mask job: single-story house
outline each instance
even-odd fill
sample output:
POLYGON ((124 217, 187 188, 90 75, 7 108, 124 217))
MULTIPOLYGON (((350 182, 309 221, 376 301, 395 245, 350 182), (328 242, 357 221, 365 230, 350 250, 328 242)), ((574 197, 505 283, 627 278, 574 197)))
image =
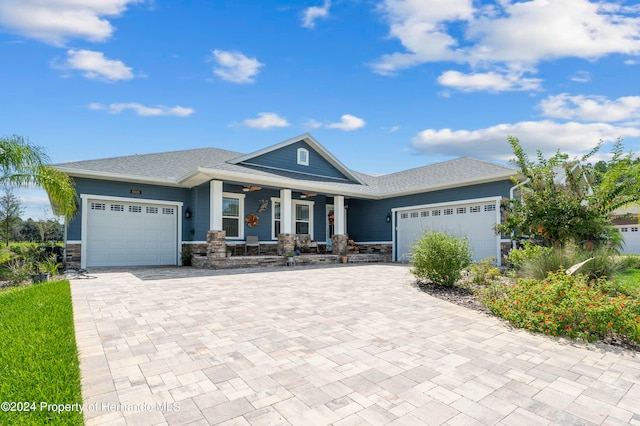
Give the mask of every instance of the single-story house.
POLYGON ((371 176, 349 169, 309 134, 299 136, 248 154, 213 148, 206 148, 63 163, 55 167, 73 177, 80 200, 79 213, 65 225, 67 263, 72 267, 155 265, 180 265, 182 251, 190 246, 204 256, 224 258, 226 249, 246 242, 249 237, 257 238, 261 254, 280 255, 294 247, 297 236, 302 235, 336 253, 344 252, 348 243, 355 242, 363 252, 386 253, 391 261, 406 261, 415 241, 425 229, 444 230, 469 239, 475 260, 494 256, 500 263, 502 254, 510 248, 510 238, 495 233, 495 225, 501 221, 501 200, 512 196, 514 168, 466 157, 381 176, 371 176))
POLYGON ((638 218, 639 210, 640 210, 637 205, 630 205, 616 210, 613 215, 613 224, 621 233, 624 240, 623 251, 625 253, 633 253, 640 254, 640 227, 638 218))

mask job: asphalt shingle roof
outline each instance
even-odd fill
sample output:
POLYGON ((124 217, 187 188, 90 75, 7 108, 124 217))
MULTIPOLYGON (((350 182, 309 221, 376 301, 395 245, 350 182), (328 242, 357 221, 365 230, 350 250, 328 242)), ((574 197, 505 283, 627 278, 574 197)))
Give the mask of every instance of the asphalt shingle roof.
POLYGON ((362 180, 364 185, 352 182, 343 182, 300 174, 238 164, 231 164, 227 162, 244 154, 215 148, 201 148, 188 150, 81 161, 69 162, 55 165, 73 176, 87 174, 97 177, 104 172, 105 178, 115 174, 131 178, 164 180, 168 183, 177 183, 178 179, 194 172, 200 167, 216 171, 255 176, 257 184, 261 178, 283 178, 292 180, 292 187, 308 188, 320 183, 328 184, 337 191, 343 190, 360 193, 364 196, 390 196, 396 193, 416 191, 428 191, 443 187, 468 184, 486 179, 503 178, 516 174, 515 169, 501 165, 468 157, 461 158, 380 176, 373 176, 353 171, 353 174, 362 180))

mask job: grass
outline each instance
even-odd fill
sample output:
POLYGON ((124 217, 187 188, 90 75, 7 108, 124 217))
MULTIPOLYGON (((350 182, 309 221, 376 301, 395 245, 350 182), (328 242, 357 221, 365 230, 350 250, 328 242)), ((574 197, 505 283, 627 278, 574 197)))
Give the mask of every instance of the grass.
POLYGON ((25 425, 57 424, 64 425, 83 425, 83 414, 78 410, 68 410, 57 412, 54 406, 46 406, 41 404, 82 404, 79 364, 74 329, 70 287, 69 281, 55 281, 33 286, 14 288, 0 293, 0 394, 2 402, 14 403, 13 409, 23 408, 21 412, 0 410, 0 424, 25 425))
POLYGON ((638 297, 640 297, 640 269, 632 268, 628 268, 620 273, 614 275, 613 279, 617 284, 620 290, 628 294, 634 294, 638 297))

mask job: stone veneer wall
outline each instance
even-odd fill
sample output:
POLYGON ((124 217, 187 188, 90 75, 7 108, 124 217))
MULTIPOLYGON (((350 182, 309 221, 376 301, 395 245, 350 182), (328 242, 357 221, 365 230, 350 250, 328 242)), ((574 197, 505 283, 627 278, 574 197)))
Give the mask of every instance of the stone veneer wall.
POLYGON ((380 243, 366 244, 356 243, 360 249, 358 253, 365 254, 376 254, 384 256, 385 262, 392 262, 393 248, 391 243, 380 243))
POLYGON ((81 266, 81 244, 67 244, 66 249, 65 258, 66 268, 71 269, 79 269, 81 266))

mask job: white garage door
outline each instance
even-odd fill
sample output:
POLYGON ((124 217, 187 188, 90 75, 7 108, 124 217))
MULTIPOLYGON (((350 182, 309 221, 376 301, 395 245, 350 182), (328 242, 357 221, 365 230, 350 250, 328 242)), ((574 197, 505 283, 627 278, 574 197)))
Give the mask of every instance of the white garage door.
POLYGON ((177 226, 178 208, 174 205, 160 205, 144 203, 98 200, 90 198, 87 202, 87 234, 86 266, 126 266, 149 265, 175 265, 177 261, 177 226))
POLYGON ((480 201, 459 203, 427 205, 413 208, 397 210, 396 258, 401 261, 408 261, 413 250, 413 247, 425 231, 432 231, 445 232, 460 238, 467 238, 473 255, 473 261, 478 261, 488 257, 493 257, 499 261, 499 237, 495 232, 495 226, 499 220, 498 201, 491 199, 480 201))
POLYGON ((622 225, 616 226, 621 233, 624 239, 623 253, 627 254, 631 254, 633 253, 640 254, 640 235, 639 226, 636 224, 629 225, 622 225))

